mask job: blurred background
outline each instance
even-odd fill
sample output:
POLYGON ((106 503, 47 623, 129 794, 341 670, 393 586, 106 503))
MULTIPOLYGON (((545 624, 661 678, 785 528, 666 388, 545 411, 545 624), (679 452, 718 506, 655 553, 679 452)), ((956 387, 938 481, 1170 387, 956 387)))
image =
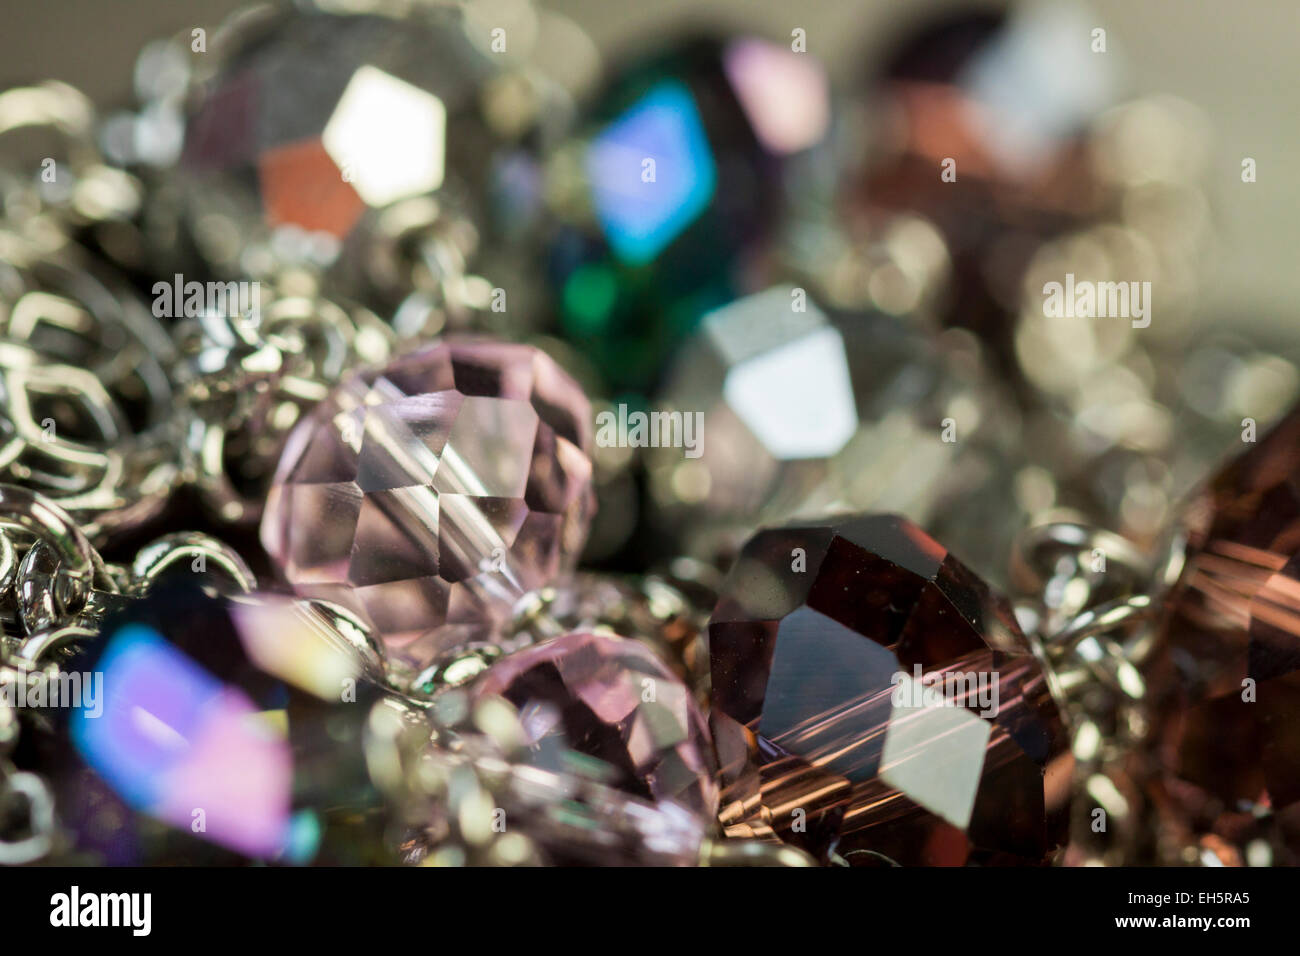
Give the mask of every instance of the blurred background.
MULTIPOLYGON (((1089 4, 1113 51, 1123 57, 1125 86, 1137 94, 1168 92, 1200 106, 1212 125, 1210 176, 1204 184, 1217 222, 1212 281, 1204 283, 1201 320, 1249 326, 1261 322, 1287 326, 1295 321, 1294 304, 1300 296, 1300 271, 1293 266, 1300 224, 1300 192, 1293 175, 1294 158, 1300 154, 1300 124, 1294 122, 1295 98, 1300 82, 1297 42, 1300 37, 1300 7, 1289 0, 1249 0, 1233 3, 1204 0, 1094 0, 1089 4), (1240 180, 1240 161, 1248 155, 1258 162, 1258 182, 1247 186, 1240 180)), ((942 0, 910 0, 905 4, 880 0, 660 0, 654 3, 622 3, 611 0, 545 0, 542 5, 571 17, 591 35, 608 62, 619 62, 617 51, 642 49, 694 23, 785 38, 795 26, 807 30, 809 52, 823 59, 839 82, 846 82, 862 73, 909 25, 937 11, 971 6, 942 0)), ((85 90, 100 106, 121 106, 129 100, 133 59, 146 41, 200 25, 213 31, 227 14, 245 5, 238 0, 5 0, 0 41, 0 87, 49 78, 65 80, 85 90)))

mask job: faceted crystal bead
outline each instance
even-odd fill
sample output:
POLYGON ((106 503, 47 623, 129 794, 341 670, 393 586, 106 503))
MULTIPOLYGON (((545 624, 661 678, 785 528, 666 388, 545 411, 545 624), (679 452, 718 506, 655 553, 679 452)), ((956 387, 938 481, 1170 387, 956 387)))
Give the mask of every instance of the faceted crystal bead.
MULTIPOLYGON (((428 743, 419 756, 420 773, 406 778, 416 789, 408 834, 402 838, 403 862, 431 865, 499 865, 508 850, 511 863, 540 861, 550 866, 696 866, 712 842, 717 820, 672 800, 661 800, 620 788, 619 770, 599 760, 568 750, 562 768, 551 769, 541 757, 520 714, 498 697, 479 693, 474 701, 465 700, 461 690, 441 696, 431 712, 443 740, 455 737, 455 749, 428 743), (503 812, 508 825, 503 831, 494 824, 503 812), (531 847, 531 861, 520 860, 531 847)), ((545 751, 556 757, 563 742, 555 734, 548 736, 545 751)))
POLYGON ((748 542, 726 581, 709 626, 712 673, 711 723, 724 786, 720 817, 730 835, 774 835, 825 860, 857 865, 898 864, 1041 863, 1063 841, 1070 766, 1065 730, 1042 668, 1016 623, 1008 604, 920 529, 901 518, 884 514, 761 531, 748 542))
POLYGON ((234 21, 215 41, 216 67, 195 84, 179 167, 191 233, 206 261, 223 272, 247 270, 267 255, 328 265, 373 217, 366 214, 404 200, 427 196, 452 185, 473 188, 496 141, 480 110, 479 92, 496 70, 490 57, 473 43, 461 13, 451 6, 423 8, 408 16, 338 14, 303 10, 254 13, 234 21))
POLYGON ((661 523, 678 532, 682 549, 703 556, 734 552, 752 527, 841 511, 884 510, 902 512, 966 553, 979 554, 987 567, 1000 567, 1018 521, 1006 471, 1019 457, 1014 441, 1014 414, 983 373, 978 349, 959 331, 938 346, 899 318, 878 313, 825 312, 799 289, 776 287, 710 312, 669 375, 655 407, 685 416, 702 416, 698 455, 673 446, 647 450, 652 490, 661 523))
MULTIPOLYGON (((691 691, 696 700, 703 705, 707 704, 708 654, 704 630, 708 607, 699 604, 686 592, 658 575, 628 577, 581 572, 556 582, 548 591, 547 615, 566 631, 610 631, 627 635, 649 648, 691 691)), ((701 600, 713 601, 714 594, 706 588, 699 588, 701 600)))
POLYGON ((550 250, 550 268, 559 293, 562 332, 591 356, 613 390, 646 390, 655 383, 667 359, 705 310, 728 300, 745 286, 748 266, 772 233, 781 205, 781 171, 823 139, 829 128, 829 93, 825 75, 814 59, 765 41, 743 38, 721 43, 709 39, 686 43, 628 67, 613 81, 590 114, 585 131, 555 158, 559 171, 582 186, 555 210, 563 225, 550 250))
POLYGON ((57 782, 61 818, 73 827, 76 849, 112 865, 226 863, 254 860, 284 863, 393 862, 381 849, 382 827, 372 810, 380 804, 366 770, 360 746, 369 708, 380 696, 380 655, 360 632, 329 611, 279 596, 220 601, 187 585, 165 587, 114 615, 68 669, 96 682, 69 712, 60 739, 70 741, 57 782))
POLYGON ((1261 834, 1274 862, 1300 865, 1300 411, 1297 407, 1273 429, 1209 480, 1188 506, 1182 526, 1187 539, 1186 564, 1167 602, 1161 627, 1162 653, 1152 666, 1152 684, 1162 716, 1159 753, 1164 774, 1155 803, 1165 810, 1169 836, 1225 844, 1220 859, 1243 860, 1252 839, 1261 834))
POLYGON ((1019 306, 1020 278, 1039 242, 1073 228, 1102 209, 1101 186, 1089 160, 1084 131, 1109 102, 1113 80, 1109 57, 1095 55, 1075 37, 1089 35, 1090 25, 1073 4, 1029 5, 1011 12, 995 10, 944 12, 925 21, 900 43, 870 87, 868 98, 880 128, 877 153, 855 184, 859 208, 873 220, 882 209, 922 214, 939 228, 947 243, 956 273, 947 322, 976 330, 1010 351, 1010 322, 1019 306))
POLYGON ((577 385, 543 353, 531 347, 485 340, 433 345, 405 355, 380 370, 360 373, 338 386, 291 435, 281 459, 261 527, 262 542, 296 592, 333 601, 357 613, 381 636, 396 670, 421 670, 443 651, 472 638, 482 639, 522 595, 575 564, 594 506, 590 464, 591 420, 589 404, 577 385))
POLYGON ((598 760, 609 784, 644 798, 677 803, 712 821, 717 807, 713 754, 705 721, 690 692, 645 645, 610 634, 571 633, 513 654, 493 666, 476 686, 476 694, 501 696, 517 707, 533 765, 561 772, 572 751, 598 760))

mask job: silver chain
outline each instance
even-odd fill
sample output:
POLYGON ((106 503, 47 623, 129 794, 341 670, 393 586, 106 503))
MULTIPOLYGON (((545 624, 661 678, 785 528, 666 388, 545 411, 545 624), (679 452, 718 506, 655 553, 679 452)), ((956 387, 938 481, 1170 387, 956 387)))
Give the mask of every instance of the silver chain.
POLYGON ((1070 730, 1075 767, 1071 827, 1071 852, 1080 856, 1071 862, 1122 865, 1138 859, 1145 807, 1141 792, 1141 767, 1134 757, 1149 741, 1152 717, 1149 696, 1142 669, 1154 651, 1156 618, 1163 589, 1177 574, 1181 552, 1175 541, 1160 560, 1146 554, 1120 535, 1070 522, 1059 522, 1027 528, 1015 542, 1012 564, 1013 585, 1023 597, 1017 609, 1053 685, 1053 696, 1061 703, 1070 730))

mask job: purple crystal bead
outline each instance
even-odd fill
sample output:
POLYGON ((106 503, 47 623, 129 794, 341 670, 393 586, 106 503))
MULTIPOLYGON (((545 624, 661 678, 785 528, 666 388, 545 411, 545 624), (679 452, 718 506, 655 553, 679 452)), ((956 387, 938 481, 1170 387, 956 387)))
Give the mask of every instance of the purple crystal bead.
POLYGON ((261 527, 262 543, 297 594, 334 601, 360 615, 385 643, 391 667, 419 670, 442 652, 468 639, 484 639, 523 594, 573 567, 596 505, 591 483, 591 411, 582 389, 545 354, 529 346, 476 340, 436 344, 405 355, 380 370, 360 373, 340 384, 290 435, 277 470, 261 527))

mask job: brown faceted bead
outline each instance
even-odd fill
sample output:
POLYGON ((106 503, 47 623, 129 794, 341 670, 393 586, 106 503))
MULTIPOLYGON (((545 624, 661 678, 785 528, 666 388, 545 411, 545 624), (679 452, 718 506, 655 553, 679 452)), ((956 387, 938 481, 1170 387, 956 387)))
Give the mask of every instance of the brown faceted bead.
POLYGON ((1219 838, 1239 849, 1243 837, 1270 845, 1272 862, 1300 863, 1300 843, 1295 826, 1240 827, 1237 817, 1263 819, 1270 808, 1280 820, 1300 799, 1300 410, 1296 409, 1217 474, 1195 495, 1183 518, 1187 561, 1168 599, 1161 627, 1160 653, 1149 669, 1159 718, 1159 762, 1165 773, 1154 802, 1163 811, 1181 816, 1176 824, 1166 820, 1165 830, 1197 838, 1219 838))
POLYGON ((1065 730, 1044 673, 1006 602, 925 533, 902 517, 879 515, 764 530, 749 541, 727 579, 709 626, 712 679, 712 727, 724 788, 720 818, 729 835, 776 837, 828 861, 853 865, 1005 863, 1042 863, 1063 842, 1071 765, 1065 730))

